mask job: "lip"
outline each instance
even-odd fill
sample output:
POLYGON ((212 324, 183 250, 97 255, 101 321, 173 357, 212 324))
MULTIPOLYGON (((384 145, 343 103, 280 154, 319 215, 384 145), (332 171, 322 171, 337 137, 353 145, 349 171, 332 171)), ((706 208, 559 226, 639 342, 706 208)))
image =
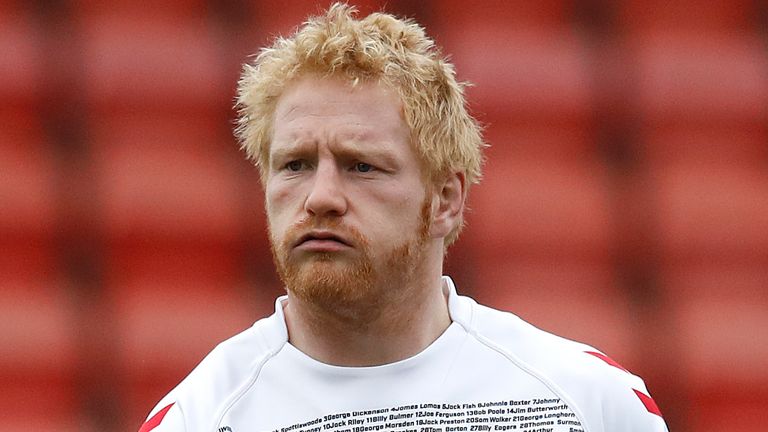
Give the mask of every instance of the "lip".
POLYGON ((293 247, 307 250, 320 251, 328 251, 339 250, 345 248, 352 247, 352 244, 342 236, 330 231, 319 230, 315 230, 301 236, 293 247))

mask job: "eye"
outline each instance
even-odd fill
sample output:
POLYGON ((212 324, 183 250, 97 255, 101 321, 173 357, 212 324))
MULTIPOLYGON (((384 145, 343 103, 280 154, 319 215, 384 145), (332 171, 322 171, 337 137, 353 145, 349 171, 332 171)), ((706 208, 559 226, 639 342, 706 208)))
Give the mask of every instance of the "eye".
POLYGON ((366 163, 360 162, 359 162, 354 165, 354 168, 357 172, 366 173, 370 172, 375 168, 371 165, 366 163))
POLYGON ((289 171, 296 172, 301 170, 304 166, 304 165, 303 161, 299 160, 295 160, 288 162, 285 166, 285 168, 289 171))

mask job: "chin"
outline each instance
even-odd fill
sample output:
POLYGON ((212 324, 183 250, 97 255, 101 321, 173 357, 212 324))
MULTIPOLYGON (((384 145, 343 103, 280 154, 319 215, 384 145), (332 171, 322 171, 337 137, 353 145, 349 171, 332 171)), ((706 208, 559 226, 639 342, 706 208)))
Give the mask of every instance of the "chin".
POLYGON ((367 263, 343 261, 320 255, 309 262, 302 263, 295 266, 289 265, 282 276, 287 289, 304 299, 313 302, 325 299, 342 303, 355 299, 359 299, 367 293, 371 293, 374 279, 372 267, 367 263))

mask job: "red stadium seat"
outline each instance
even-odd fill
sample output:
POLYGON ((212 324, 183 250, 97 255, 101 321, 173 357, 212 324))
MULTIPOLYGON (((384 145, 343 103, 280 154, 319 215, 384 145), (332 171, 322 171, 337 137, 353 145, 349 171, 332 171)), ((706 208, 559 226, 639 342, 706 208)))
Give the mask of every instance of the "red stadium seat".
POLYGON ((229 108, 232 104, 229 89, 233 83, 227 81, 220 48, 216 43, 215 35, 202 16, 180 16, 155 14, 153 9, 135 8, 129 11, 114 11, 80 15, 78 24, 83 41, 84 83, 87 100, 93 113, 134 111, 155 112, 215 112, 229 108))
POLYGON ((585 45, 571 34, 563 32, 497 27, 482 25, 468 28, 458 24, 455 31, 443 36, 446 53, 450 54, 459 72, 459 79, 477 84, 468 90, 471 106, 481 119, 488 118, 492 124, 497 117, 501 121, 512 119, 518 123, 532 120, 556 125, 560 122, 588 121, 594 108, 585 45))
POLYGON ((0 395, 0 429, 6 431, 33 430, 37 432, 73 432, 82 431, 84 420, 78 410, 77 395, 73 390, 71 385, 64 385, 44 379, 40 380, 33 377, 20 383, 2 383, 3 391, 0 395))
POLYGON ((0 98, 2 102, 0 110, 23 107, 28 108, 37 103, 42 96, 44 61, 43 36, 40 29, 36 28, 30 17, 16 10, 5 13, 0 13, 0 74, 0 98))
POLYGON ((671 335, 679 353, 677 360, 685 376, 678 377, 689 385, 691 430, 707 430, 720 431, 735 430, 755 432, 764 430, 763 411, 757 408, 768 405, 768 373, 765 369, 765 360, 768 356, 768 340, 761 333, 768 325, 768 255, 763 255, 760 262, 720 262, 716 259, 688 264, 668 264, 662 276, 666 295, 673 320, 670 324, 671 335))
POLYGON ((768 56, 761 40, 753 36, 716 36, 700 34, 667 33, 638 34, 630 43, 637 63, 637 105, 646 122, 652 127, 683 123, 697 125, 724 124, 745 125, 764 124, 768 114, 768 56))
POLYGON ((153 2, 152 8, 148 11, 146 7, 129 0, 112 0, 108 1, 98 0, 71 0, 71 3, 77 15, 86 15, 106 13, 131 14, 150 14, 154 16, 181 17, 204 17, 208 11, 209 3, 205 0, 161 0, 153 2))
MULTIPOLYGON (((253 20, 254 30, 260 35, 257 47, 267 43, 277 36, 287 36, 293 33, 310 15, 318 15, 327 9, 335 1, 331 0, 304 0, 288 2, 277 0, 263 0, 258 2, 254 2, 252 6, 254 15, 253 20)), ((355 6, 359 11, 361 16, 365 16, 370 13, 382 10, 387 3, 383 0, 357 0, 349 3, 355 6)))
MULTIPOLYGON (((243 249, 249 235, 264 226, 262 211, 246 215, 246 210, 261 204, 261 186, 256 182, 249 184, 242 179, 243 162, 228 131, 217 126, 215 118, 167 114, 153 117, 123 114, 105 116, 92 133, 93 158, 106 245, 104 260, 107 299, 111 320, 117 334, 117 377, 124 383, 125 417, 122 422, 129 425, 143 418, 162 395, 168 391, 219 341, 247 327, 270 310, 275 290, 272 286, 267 295, 244 295, 244 266, 269 267, 269 248, 264 246, 257 257, 263 262, 245 263, 243 249)), ((259 290, 264 287, 256 286, 248 289, 259 290)))
POLYGON ((511 122, 523 124, 534 122, 556 127, 562 122, 583 121, 590 117, 594 102, 591 95, 587 45, 568 29, 569 3, 559 0, 538 2, 494 1, 469 3, 455 1, 435 2, 432 9, 433 27, 437 41, 456 66, 459 79, 476 85, 467 89, 471 107, 484 122, 493 124, 511 122))
POLYGON ((763 169, 725 165, 716 163, 700 164, 659 165, 653 172, 651 176, 657 202, 658 239, 662 255, 672 262, 693 262, 697 260, 714 259, 725 262, 752 261, 768 255, 768 179, 763 169))
POLYGON ((2 0, 0 3, 0 16, 12 15, 12 13, 16 13, 21 6, 20 3, 22 2, 15 0, 2 0))
POLYGON ((768 377, 763 368, 768 348, 759 331, 768 325, 768 272, 768 177, 764 174, 768 156, 766 120, 768 116, 768 57, 755 29, 753 1, 719 1, 709 2, 627 2, 623 12, 631 55, 636 57, 637 68, 636 105, 643 121, 643 138, 639 146, 649 169, 645 184, 652 198, 660 286, 670 330, 660 337, 663 346, 675 347, 674 366, 686 405, 689 430, 728 431, 756 431, 764 429, 763 409, 768 403, 768 377))
POLYGON ((4 274, 0 292, 3 318, 0 334, 3 343, 0 358, 3 378, 18 376, 54 377, 63 380, 70 377, 75 359, 75 318, 72 301, 67 297, 62 284, 55 275, 56 269, 51 250, 20 246, 14 247, 13 253, 6 253, 0 260, 0 268, 4 274), (52 356, 56 358, 55 362, 51 361, 52 356))
POLYGON ((673 139, 649 144, 654 161, 648 183, 654 192, 662 293, 670 317, 668 343, 676 346, 678 370, 685 373, 680 378, 681 384, 686 386, 691 430, 735 430, 756 431, 764 429, 759 409, 768 403, 768 378, 764 366, 768 345, 760 332, 768 326, 768 180, 764 170, 765 151, 752 142, 755 138, 750 131, 706 137, 709 129, 687 135, 679 130, 673 139))
POLYGON ((712 432, 730 432, 736 430, 743 432, 763 432, 765 427, 765 407, 768 400, 768 395, 756 396, 750 395, 726 402, 717 398, 713 401, 705 400, 697 400, 693 402, 697 406, 689 414, 689 431, 705 430, 712 432))
POLYGON ((601 172, 600 166, 582 159, 578 162, 530 158, 490 160, 483 183, 471 190, 469 202, 469 230, 461 241, 474 250, 479 261, 491 258, 498 259, 523 255, 527 257, 541 257, 547 260, 558 257, 595 259, 601 261, 608 258, 615 235, 611 212, 611 202, 607 180, 601 172))
POLYGON ((627 0, 620 3, 620 25, 634 32, 665 31, 669 30, 696 33, 731 33, 748 32, 750 24, 756 24, 753 20, 756 14, 754 7, 756 3, 750 0, 712 0, 704 2, 696 0, 679 0, 675 1, 653 0, 627 0))
POLYGON ((546 0, 533 3, 522 0, 488 0, 480 2, 467 3, 457 0, 444 0, 434 2, 430 5, 437 25, 442 32, 455 31, 460 34, 468 35, 466 25, 496 27, 500 29, 512 29, 520 27, 555 28, 561 28, 566 26, 572 14, 571 3, 563 0, 546 0))
POLYGON ((0 336, 0 386, 3 390, 0 399, 0 430, 21 430, 28 428, 44 431, 75 431, 78 424, 77 401, 78 396, 75 379, 77 360, 77 332, 79 324, 73 302, 57 274, 52 248, 47 248, 32 244, 8 244, 3 242, 4 252, 0 258, 0 272, 3 276, 0 282, 0 336))
POLYGON ((732 300, 751 302, 757 305, 768 300, 768 291, 764 288, 768 287, 768 256, 756 256, 752 262, 748 260, 739 260, 731 262, 714 257, 701 262, 694 261, 685 263, 664 262, 662 268, 662 282, 664 286, 669 287, 664 293, 666 301, 677 306, 683 307, 695 299, 706 301, 727 303, 732 300))
POLYGON ((476 269, 475 284, 470 288, 480 302, 504 310, 510 311, 536 326, 564 337, 587 343, 603 351, 630 369, 643 363, 637 359, 635 349, 639 337, 628 300, 617 287, 610 263, 573 260, 548 260, 510 257, 504 259, 476 261, 474 265, 476 269))
POLYGON ((103 211, 103 220, 109 238, 116 240, 181 239, 232 243, 239 240, 244 221, 240 203, 252 193, 258 193, 259 185, 241 185, 238 171, 240 167, 232 156, 237 154, 232 137, 220 135, 214 122, 209 122, 205 119, 166 115, 158 117, 128 116, 105 117, 93 134, 94 159, 103 211), (242 186, 249 186, 251 190, 243 190, 242 186))
POLYGON ((468 225, 459 243, 468 249, 474 271, 468 290, 483 302, 515 313, 537 326, 566 337, 589 343, 613 356, 629 367, 639 363, 632 348, 637 336, 629 305, 614 277, 612 255, 616 235, 608 179, 591 157, 587 138, 582 133, 554 130, 548 134, 534 127, 533 133, 510 131, 508 140, 516 147, 532 146, 534 149, 501 149, 506 158, 497 157, 491 148, 483 182, 470 191, 468 225))
MULTIPOLYGON (((492 165, 488 172, 494 170, 496 166, 502 166, 508 163, 512 163, 516 160, 527 160, 534 164, 539 162, 563 164, 582 163, 586 160, 597 160, 597 151, 596 140, 592 126, 586 123, 578 122, 561 122, 555 125, 543 118, 538 120, 518 121, 512 114, 505 118, 497 117, 494 122, 486 125, 483 136, 489 147, 485 151, 485 155, 492 165)), ((478 188, 485 188, 482 182, 478 188)))
MULTIPOLYGON (((77 359, 77 335, 78 323, 73 301, 57 270, 55 242, 57 221, 56 166, 51 149, 46 146, 41 124, 34 112, 5 105, 6 100, 13 106, 13 101, 4 97, 0 111, 0 247, 4 251, 0 256, 0 381, 0 430, 78 431, 77 391, 74 379, 77 359)), ((19 75, 20 85, 24 85, 25 78, 19 75)))
POLYGON ((639 143, 641 152, 650 165, 658 167, 681 165, 709 165, 714 164, 731 167, 736 170, 758 168, 768 160, 768 124, 723 124, 711 123, 707 125, 688 125, 680 124, 650 128, 646 131, 644 139, 639 143))
POLYGON ((214 250, 191 243, 188 249, 167 247, 130 253, 113 251, 108 258, 107 290, 115 331, 118 364, 115 371, 126 403, 126 425, 142 419, 159 399, 173 387, 219 342, 245 329, 258 319, 271 313, 274 287, 270 287, 269 294, 261 296, 252 290, 265 290, 263 286, 245 287, 237 272, 239 263, 226 251, 214 250))
POLYGON ((4 241, 28 241, 32 238, 38 239, 45 238, 50 239, 54 231, 56 197, 55 182, 56 168, 51 150, 44 145, 44 139, 41 123, 31 111, 0 111, 0 180, 0 236, 4 241))

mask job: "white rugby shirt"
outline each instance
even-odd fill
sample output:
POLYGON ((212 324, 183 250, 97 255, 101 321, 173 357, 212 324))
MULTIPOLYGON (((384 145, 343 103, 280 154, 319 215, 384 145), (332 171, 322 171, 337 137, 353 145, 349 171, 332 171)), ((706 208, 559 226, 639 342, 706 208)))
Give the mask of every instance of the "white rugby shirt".
POLYGON ((452 324, 437 340, 417 355, 394 363, 371 367, 338 367, 316 361, 290 345, 283 313, 286 297, 277 299, 274 314, 219 345, 174 389, 153 410, 139 432, 442 432, 465 431, 586 432, 662 432, 667 430, 664 420, 640 377, 633 375, 596 349, 540 330, 510 313, 498 311, 478 304, 470 298, 458 295, 450 278, 443 277, 452 324))

